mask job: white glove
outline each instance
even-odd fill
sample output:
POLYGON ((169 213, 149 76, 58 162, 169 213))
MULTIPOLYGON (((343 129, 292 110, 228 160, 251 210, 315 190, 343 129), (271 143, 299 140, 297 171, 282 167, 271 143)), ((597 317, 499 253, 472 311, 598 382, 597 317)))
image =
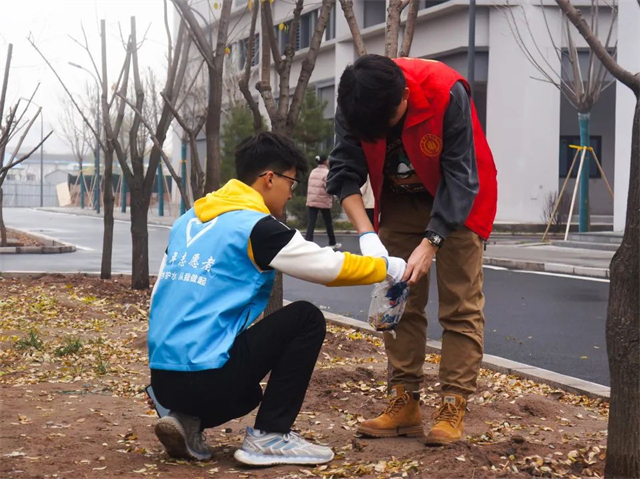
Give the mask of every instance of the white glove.
POLYGON ((363 256, 388 257, 389 253, 380 240, 378 236, 375 232, 367 232, 360 235, 359 240, 360 249, 363 256))
POLYGON ((406 263, 404 259, 396 257, 386 257, 387 263, 387 272, 386 279, 390 281, 392 285, 396 283, 401 281, 404 275, 406 268, 406 263))

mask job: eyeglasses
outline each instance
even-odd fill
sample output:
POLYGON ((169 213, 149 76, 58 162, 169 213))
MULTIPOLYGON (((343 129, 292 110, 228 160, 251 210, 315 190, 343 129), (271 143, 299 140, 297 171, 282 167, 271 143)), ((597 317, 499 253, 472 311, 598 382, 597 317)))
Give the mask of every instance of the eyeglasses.
MULTIPOLYGON (((292 192, 297 186, 299 182, 300 181, 295 178, 293 178, 283 174, 278 173, 274 171, 274 175, 284 178, 285 178, 292 181, 291 187, 290 188, 292 192)), ((265 172, 261 174, 260 173, 259 177, 267 176, 266 175, 270 172, 265 172)))

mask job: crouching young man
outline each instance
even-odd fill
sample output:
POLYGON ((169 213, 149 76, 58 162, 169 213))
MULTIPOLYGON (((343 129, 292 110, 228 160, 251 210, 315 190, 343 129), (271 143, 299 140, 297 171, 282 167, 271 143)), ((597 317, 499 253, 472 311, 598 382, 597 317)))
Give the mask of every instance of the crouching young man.
POLYGON ((331 448, 310 443, 291 430, 302 404, 325 334, 325 320, 319 309, 307 302, 295 302, 253 324, 266 308, 277 270, 304 280, 331 286, 372 284, 386 279, 399 282, 405 271, 405 260, 391 257, 368 257, 333 251, 304 240, 300 233, 287 227, 272 216, 281 216, 295 186, 306 171, 306 162, 301 152, 287 138, 268 132, 263 132, 242 142, 236 150, 237 180, 231 180, 219 190, 196 201, 194 207, 176 221, 171 231, 168 246, 152 296, 148 339, 152 385, 159 402, 172 411, 156 423, 155 432, 170 456, 207 461, 212 454, 204 439, 203 430, 246 415, 259 405, 254 427, 248 427, 243 445, 235 453, 236 460, 251 465, 296 464, 321 464, 334 459, 331 448), (264 392, 259 383, 269 372, 270 377, 264 392))

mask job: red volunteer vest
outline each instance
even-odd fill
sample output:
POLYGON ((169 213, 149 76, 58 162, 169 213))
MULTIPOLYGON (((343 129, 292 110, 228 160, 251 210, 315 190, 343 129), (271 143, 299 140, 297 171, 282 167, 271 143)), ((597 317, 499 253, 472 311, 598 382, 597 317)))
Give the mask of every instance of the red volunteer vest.
MULTIPOLYGON (((440 157, 443 146, 443 126, 444 116, 450 100, 450 90, 457 81, 461 81, 469 91, 469 84, 459 73, 439 61, 409 58, 393 59, 403 71, 409 90, 408 109, 403 128, 402 140, 406 153, 418 176, 429 192, 434 197, 441 178, 440 157)), ((486 240, 491 233, 497 205, 497 173, 492 154, 477 116, 475 105, 471 100, 474 140, 479 182, 479 190, 465 225, 486 240)), ((386 138, 375 142, 362 142, 375 199, 375 207, 376 231, 383 181, 383 170, 386 153, 386 138)))

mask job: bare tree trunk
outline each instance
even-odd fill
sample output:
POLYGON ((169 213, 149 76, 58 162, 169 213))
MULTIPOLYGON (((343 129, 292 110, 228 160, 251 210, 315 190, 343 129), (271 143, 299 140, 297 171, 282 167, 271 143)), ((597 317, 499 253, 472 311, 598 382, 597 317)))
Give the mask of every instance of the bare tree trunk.
POLYGON ((207 109, 208 112, 217 112, 217 114, 207 114, 207 119, 205 124, 206 136, 206 146, 207 152, 205 166, 205 194, 217 190, 220 185, 220 163, 221 159, 220 150, 220 117, 222 97, 222 86, 221 79, 216 72, 209 70, 208 79, 210 86, 210 91, 207 109))
POLYGON ((135 178, 134 183, 131 187, 131 226, 132 248, 132 272, 131 285, 132 289, 141 290, 149 288, 148 236, 148 204, 144 201, 143 186, 141 178, 135 178))
POLYGON ((4 222, 3 215, 3 190, 0 186, 0 246, 4 247, 7 246, 7 235, 6 226, 4 222))
POLYGON ((634 74, 622 68, 603 46, 580 13, 568 0, 556 0, 557 4, 582 35, 594 53, 612 75, 632 90, 637 98, 632 129, 632 141, 626 223, 622 244, 613 257, 610 267, 611 278, 606 327, 606 335, 611 383, 611 398, 608 429, 605 477, 615 479, 640 477, 640 368, 640 230, 640 73, 634 74))
MULTIPOLYGON (((107 140, 108 147, 104 150, 105 156, 105 185, 103 189, 104 206, 103 215, 103 243, 101 263, 101 279, 111 279, 113 240, 113 227, 114 223, 113 210, 113 194, 111 185, 112 175, 113 153, 113 145, 107 140)), ((103 123, 103 129, 107 133, 107 123, 110 122, 108 104, 107 58, 105 21, 101 20, 101 29, 102 73, 103 74, 102 83, 101 99, 103 123)), ((97 105, 96 115, 100 115, 100 107, 97 105)), ((96 134, 100 135, 99 129, 96 134)), ((109 135, 104 135, 107 139, 109 135)))
POLYGON ((101 266, 101 279, 111 279, 112 263, 113 239, 114 215, 114 198, 112 185, 113 171, 113 151, 109 147, 104 156, 105 163, 103 197, 104 201, 103 220, 104 229, 103 230, 103 250, 101 266))
POLYGON ((613 479, 640 477, 640 325, 639 317, 640 305, 640 245, 639 223, 640 219, 640 95, 637 100, 633 124, 630 179, 627 205, 626 224, 622 244, 613 257, 610 267, 611 278, 606 326, 607 349, 611 382, 611 396, 605 472, 605 477, 613 479))

